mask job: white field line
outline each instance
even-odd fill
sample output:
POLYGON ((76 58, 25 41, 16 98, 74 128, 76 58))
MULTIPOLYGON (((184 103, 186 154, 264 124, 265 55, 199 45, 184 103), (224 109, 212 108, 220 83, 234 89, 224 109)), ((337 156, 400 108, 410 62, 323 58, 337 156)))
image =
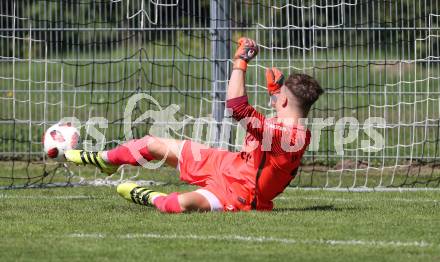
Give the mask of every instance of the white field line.
POLYGON ((352 198, 337 198, 315 197, 294 197, 280 196, 282 197, 277 197, 276 200, 312 200, 327 201, 348 202, 385 202, 389 201, 398 202, 409 202, 424 203, 422 202, 429 203, 440 203, 440 200, 415 198, 416 199, 404 198, 370 198, 366 199, 352 198))
POLYGON ((268 243, 295 244, 320 245, 325 245, 334 246, 338 245, 345 246, 366 246, 389 247, 431 247, 437 245, 423 241, 414 241, 410 242, 396 241, 366 240, 337 240, 315 239, 302 239, 280 238, 251 236, 229 235, 196 235, 192 234, 188 235, 166 234, 143 233, 112 235, 113 234, 107 235, 103 233, 74 233, 67 235, 67 237, 78 238, 104 239, 105 238, 132 239, 154 239, 177 240, 188 240, 207 241, 211 240, 216 241, 232 241, 245 242, 268 243))

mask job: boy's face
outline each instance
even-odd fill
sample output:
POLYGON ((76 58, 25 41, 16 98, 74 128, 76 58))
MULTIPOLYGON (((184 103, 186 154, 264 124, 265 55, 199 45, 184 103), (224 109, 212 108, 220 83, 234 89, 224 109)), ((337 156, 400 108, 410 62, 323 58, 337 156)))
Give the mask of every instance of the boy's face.
POLYGON ((283 85, 280 89, 280 91, 271 95, 270 98, 270 106, 276 110, 278 113, 279 111, 279 110, 283 109, 283 104, 285 104, 285 100, 287 99, 285 92, 286 92, 286 87, 283 85))

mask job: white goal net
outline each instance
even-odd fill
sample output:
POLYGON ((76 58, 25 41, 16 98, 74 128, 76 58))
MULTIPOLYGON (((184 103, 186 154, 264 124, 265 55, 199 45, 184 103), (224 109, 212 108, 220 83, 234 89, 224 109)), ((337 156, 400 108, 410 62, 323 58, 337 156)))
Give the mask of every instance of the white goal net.
POLYGON ((132 137, 141 137, 159 126, 169 128, 171 137, 192 140, 237 151, 245 133, 227 119, 223 119, 225 91, 232 64, 231 58, 239 36, 249 36, 258 42, 261 52, 249 66, 246 82, 250 102, 266 116, 274 113, 269 107, 263 71, 268 67, 279 67, 284 73, 301 72, 314 76, 326 91, 309 114, 308 126, 312 131, 312 142, 304 157, 299 176, 292 183, 292 187, 364 190, 391 190, 395 188, 438 188, 440 184, 439 159, 440 107, 439 95, 440 19, 439 2, 407 1, 314 0, 293 1, 195 1, 183 0, 33 1, 4 1, 0 3, 0 165, 3 170, 0 175, 0 188, 6 188, 93 184, 113 184, 126 179, 159 182, 149 170, 128 167, 106 179, 96 170, 83 167, 74 167, 49 161, 43 153, 41 139, 45 129, 65 117, 77 119, 81 125, 82 146, 98 149, 110 149, 125 140, 127 120, 124 114, 131 99, 140 94, 144 97, 130 108, 133 117, 143 121, 129 123, 132 137), (145 118, 145 112, 163 110, 170 114, 167 118, 145 118), (231 127, 231 136, 225 135, 225 126, 231 127))

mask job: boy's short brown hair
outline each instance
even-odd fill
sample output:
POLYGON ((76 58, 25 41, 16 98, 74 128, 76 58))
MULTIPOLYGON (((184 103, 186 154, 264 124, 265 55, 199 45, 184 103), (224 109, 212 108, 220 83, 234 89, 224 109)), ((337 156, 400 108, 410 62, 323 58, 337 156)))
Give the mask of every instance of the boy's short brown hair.
POLYGON ((296 97, 298 102, 299 102, 301 107, 306 114, 310 110, 311 106, 317 101, 320 95, 324 92, 317 81, 312 77, 308 75, 304 74, 296 73, 291 73, 287 79, 284 84, 291 93, 296 97))

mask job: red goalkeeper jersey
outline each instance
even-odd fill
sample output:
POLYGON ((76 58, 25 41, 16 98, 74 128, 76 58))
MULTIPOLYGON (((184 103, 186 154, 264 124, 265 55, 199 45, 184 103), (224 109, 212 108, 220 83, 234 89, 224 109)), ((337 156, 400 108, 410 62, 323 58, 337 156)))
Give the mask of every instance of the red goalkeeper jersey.
POLYGON ((277 117, 267 118, 249 105, 247 96, 243 96, 227 100, 226 105, 232 112, 232 117, 246 127, 247 134, 241 151, 232 162, 231 168, 251 184, 255 185, 255 191, 252 202, 252 208, 260 210, 270 210, 274 207, 272 200, 284 190, 295 176, 297 172, 303 154, 310 142, 311 135, 309 130, 299 125, 289 126, 278 122, 277 117))

